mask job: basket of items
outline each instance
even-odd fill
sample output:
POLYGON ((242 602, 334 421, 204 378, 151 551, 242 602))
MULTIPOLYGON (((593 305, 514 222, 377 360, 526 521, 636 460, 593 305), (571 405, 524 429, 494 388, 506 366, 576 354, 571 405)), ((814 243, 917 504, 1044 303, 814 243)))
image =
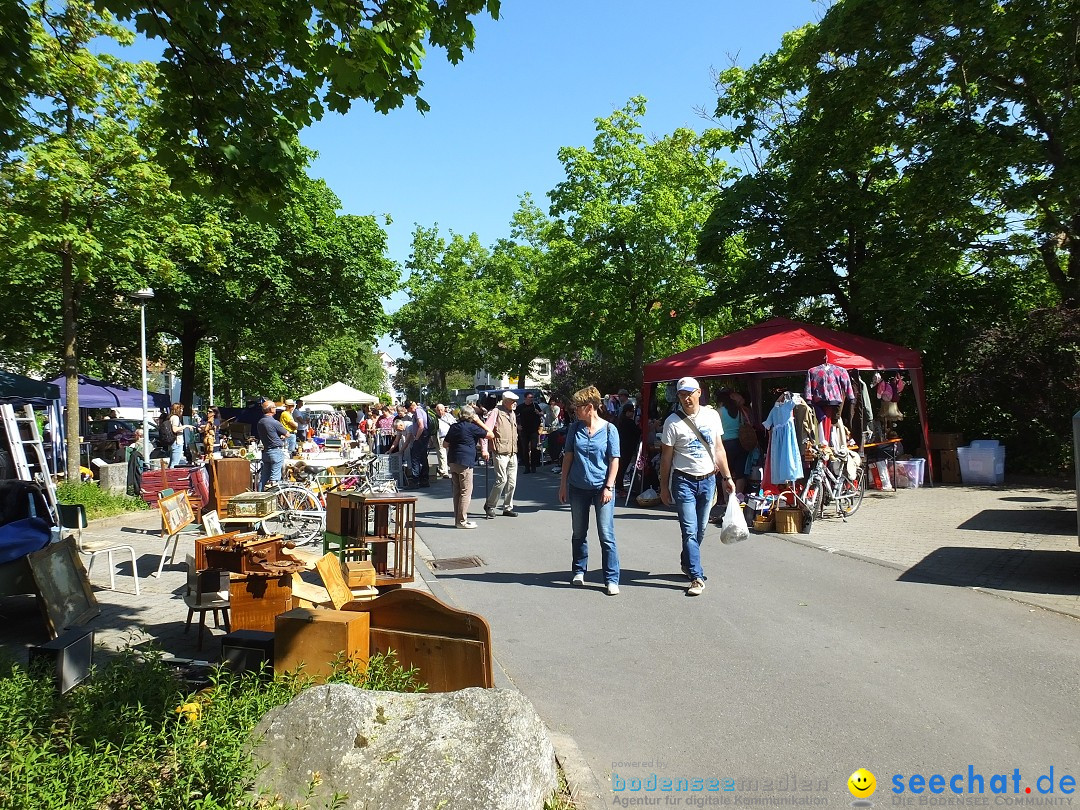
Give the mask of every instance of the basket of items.
POLYGON ((651 487, 645 490, 636 497, 636 501, 639 506, 646 507, 660 506, 661 500, 659 494, 651 487))
POLYGON ((802 531, 803 521, 803 512, 797 501, 795 493, 789 490, 778 495, 775 513, 775 524, 777 533, 786 534, 796 534, 802 531))

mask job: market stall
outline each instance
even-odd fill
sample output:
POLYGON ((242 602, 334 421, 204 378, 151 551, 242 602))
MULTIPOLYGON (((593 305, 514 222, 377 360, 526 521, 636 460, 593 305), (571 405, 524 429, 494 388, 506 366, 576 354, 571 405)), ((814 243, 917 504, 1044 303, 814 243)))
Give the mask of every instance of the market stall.
MULTIPOLYGON (((741 375, 750 377, 755 403, 761 402, 761 380, 765 378, 804 374, 813 367, 828 363, 850 371, 903 370, 910 372, 917 407, 923 446, 929 448, 929 428, 926 413, 925 385, 920 353, 904 347, 819 326, 797 322, 782 318, 775 318, 756 326, 736 332, 647 365, 644 369, 641 413, 645 430, 654 384, 676 380, 684 375, 702 378, 741 375)), ((932 475, 931 459, 927 458, 927 479, 932 475)))
MULTIPOLYGON (((28 404, 33 406, 36 411, 45 411, 49 423, 42 435, 47 461, 53 466, 52 473, 62 472, 65 465, 64 442, 64 428, 62 416, 61 389, 55 384, 41 381, 4 371, 0 371, 0 403, 12 405, 19 409, 28 404)), ((0 471, 9 470, 11 462, 0 456, 0 471)), ((0 454, 6 455, 6 451, 0 450, 0 454)), ((5 443, 0 442, 0 448, 5 443)))

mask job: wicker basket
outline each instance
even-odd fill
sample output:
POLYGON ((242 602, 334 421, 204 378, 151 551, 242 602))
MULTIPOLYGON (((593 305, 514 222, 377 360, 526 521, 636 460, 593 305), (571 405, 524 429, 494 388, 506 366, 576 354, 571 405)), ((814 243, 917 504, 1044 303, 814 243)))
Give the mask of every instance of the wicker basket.
POLYGON ((801 532, 803 523, 803 516, 801 508, 781 507, 775 510, 775 518, 776 532, 782 534, 795 534, 801 532))
POLYGON ((753 529, 758 532, 770 532, 774 530, 775 523, 772 517, 759 516, 754 518, 753 529))
POLYGON ((651 507, 660 505, 661 501, 661 497, 649 498, 644 498, 639 495, 636 499, 637 505, 644 507, 651 507))

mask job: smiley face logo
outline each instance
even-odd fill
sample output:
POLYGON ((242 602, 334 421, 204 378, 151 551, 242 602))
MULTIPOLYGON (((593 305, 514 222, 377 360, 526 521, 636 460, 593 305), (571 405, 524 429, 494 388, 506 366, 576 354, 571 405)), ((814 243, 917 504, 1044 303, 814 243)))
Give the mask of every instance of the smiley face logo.
POLYGON ((861 768, 850 775, 847 785, 850 792, 856 799, 862 799, 870 797, 876 791, 876 780, 873 774, 865 768, 861 768))

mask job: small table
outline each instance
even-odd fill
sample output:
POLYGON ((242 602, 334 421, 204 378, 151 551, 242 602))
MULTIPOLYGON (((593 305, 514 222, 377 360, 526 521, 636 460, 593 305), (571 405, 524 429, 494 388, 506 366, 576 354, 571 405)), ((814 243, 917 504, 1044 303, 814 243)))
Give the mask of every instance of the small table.
MULTIPOLYGON (((891 491, 894 495, 898 488, 896 480, 896 455, 895 453, 887 460, 890 467, 890 482, 892 486, 891 490, 882 489, 881 492, 887 492, 891 491)), ((868 443, 863 445, 863 449, 876 448, 897 444, 901 442, 900 438, 888 439, 878 442, 868 443)))

